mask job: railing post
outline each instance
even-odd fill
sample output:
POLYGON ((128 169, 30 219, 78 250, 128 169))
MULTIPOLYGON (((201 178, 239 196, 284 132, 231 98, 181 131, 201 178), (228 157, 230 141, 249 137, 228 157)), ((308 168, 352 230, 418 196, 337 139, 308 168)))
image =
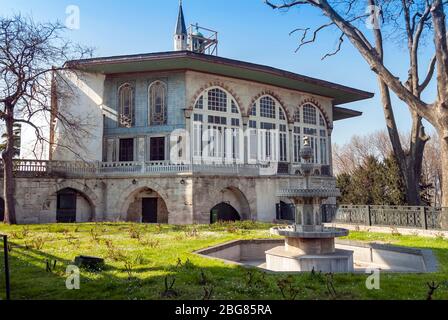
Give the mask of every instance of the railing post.
POLYGON ((422 216, 423 214, 422 220, 424 224, 424 229, 427 230, 428 230, 428 224, 426 212, 426 208, 423 206, 421 206, 420 209, 422 216))
POLYGON ((372 226, 372 220, 371 211, 371 207, 369 204, 367 207, 368 223, 369 226, 372 226))

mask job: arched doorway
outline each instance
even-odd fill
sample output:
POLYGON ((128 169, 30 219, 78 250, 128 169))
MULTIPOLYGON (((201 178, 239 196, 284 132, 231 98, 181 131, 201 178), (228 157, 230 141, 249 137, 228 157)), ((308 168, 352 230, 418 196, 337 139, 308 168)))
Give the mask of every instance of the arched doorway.
POLYGON ((0 222, 1 224, 4 220, 5 204, 5 203, 3 199, 4 198, 0 198, 0 222))
POLYGON ((227 222, 228 221, 238 221, 242 220, 238 212, 234 207, 227 203, 223 202, 211 209, 210 216, 210 223, 212 224, 221 221, 227 222))
POLYGON ((168 210, 166 204, 164 200, 155 190, 148 188, 143 188, 133 193, 129 198, 129 203, 128 208, 126 214, 126 220, 130 222, 152 223, 167 224, 168 222, 168 210))
POLYGON ((90 222, 92 219, 92 207, 90 202, 86 196, 80 192, 74 189, 67 188, 57 192, 56 217, 56 223, 61 223, 90 222))
POLYGON ((226 221, 249 220, 251 219, 251 211, 249 203, 246 197, 242 191, 238 188, 233 186, 229 186, 213 194, 211 199, 207 201, 213 205, 217 204, 210 212, 211 215, 213 209, 218 209, 226 213, 221 220, 226 221), (234 210, 236 214, 231 214, 234 210))

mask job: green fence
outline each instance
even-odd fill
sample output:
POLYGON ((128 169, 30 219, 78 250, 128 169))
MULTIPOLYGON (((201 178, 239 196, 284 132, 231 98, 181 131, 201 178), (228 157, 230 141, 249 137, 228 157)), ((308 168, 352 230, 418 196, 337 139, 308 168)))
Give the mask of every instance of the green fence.
POLYGON ((323 221, 328 222, 353 224, 369 226, 381 226, 400 227, 415 228, 429 230, 448 230, 448 208, 440 208, 421 206, 383 206, 349 205, 324 205, 322 211, 323 221))

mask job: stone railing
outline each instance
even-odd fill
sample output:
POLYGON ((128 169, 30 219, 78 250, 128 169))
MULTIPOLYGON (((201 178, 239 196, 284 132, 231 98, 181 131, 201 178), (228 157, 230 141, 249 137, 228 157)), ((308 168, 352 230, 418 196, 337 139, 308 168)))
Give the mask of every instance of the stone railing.
POLYGON ((370 226, 382 226, 397 227, 414 228, 430 230, 448 230, 448 208, 440 208, 421 206, 373 206, 351 205, 342 205, 338 206, 332 205, 324 205, 322 209, 323 221, 330 223, 343 223, 370 226))
MULTIPOLYGON (((33 177, 36 176, 87 176, 92 175, 103 176, 125 175, 136 176, 140 175, 179 174, 230 175, 249 176, 259 176, 263 165, 233 164, 175 164, 167 161, 149 162, 102 162, 50 161, 28 160, 14 160, 14 171, 17 176, 33 177)), ((2 175, 3 164, 0 160, 0 175, 2 175)))

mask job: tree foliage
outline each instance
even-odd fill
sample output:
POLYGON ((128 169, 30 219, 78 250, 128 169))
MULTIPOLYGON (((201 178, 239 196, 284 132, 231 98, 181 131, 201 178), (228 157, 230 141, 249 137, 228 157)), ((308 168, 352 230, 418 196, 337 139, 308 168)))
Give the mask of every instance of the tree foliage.
POLYGON ((406 203, 403 180, 401 178, 398 166, 392 155, 384 160, 378 160, 375 156, 370 156, 365 159, 363 164, 355 169, 352 173, 342 173, 337 178, 337 186, 341 189, 342 195, 338 200, 343 204, 366 205, 405 205, 406 203))

